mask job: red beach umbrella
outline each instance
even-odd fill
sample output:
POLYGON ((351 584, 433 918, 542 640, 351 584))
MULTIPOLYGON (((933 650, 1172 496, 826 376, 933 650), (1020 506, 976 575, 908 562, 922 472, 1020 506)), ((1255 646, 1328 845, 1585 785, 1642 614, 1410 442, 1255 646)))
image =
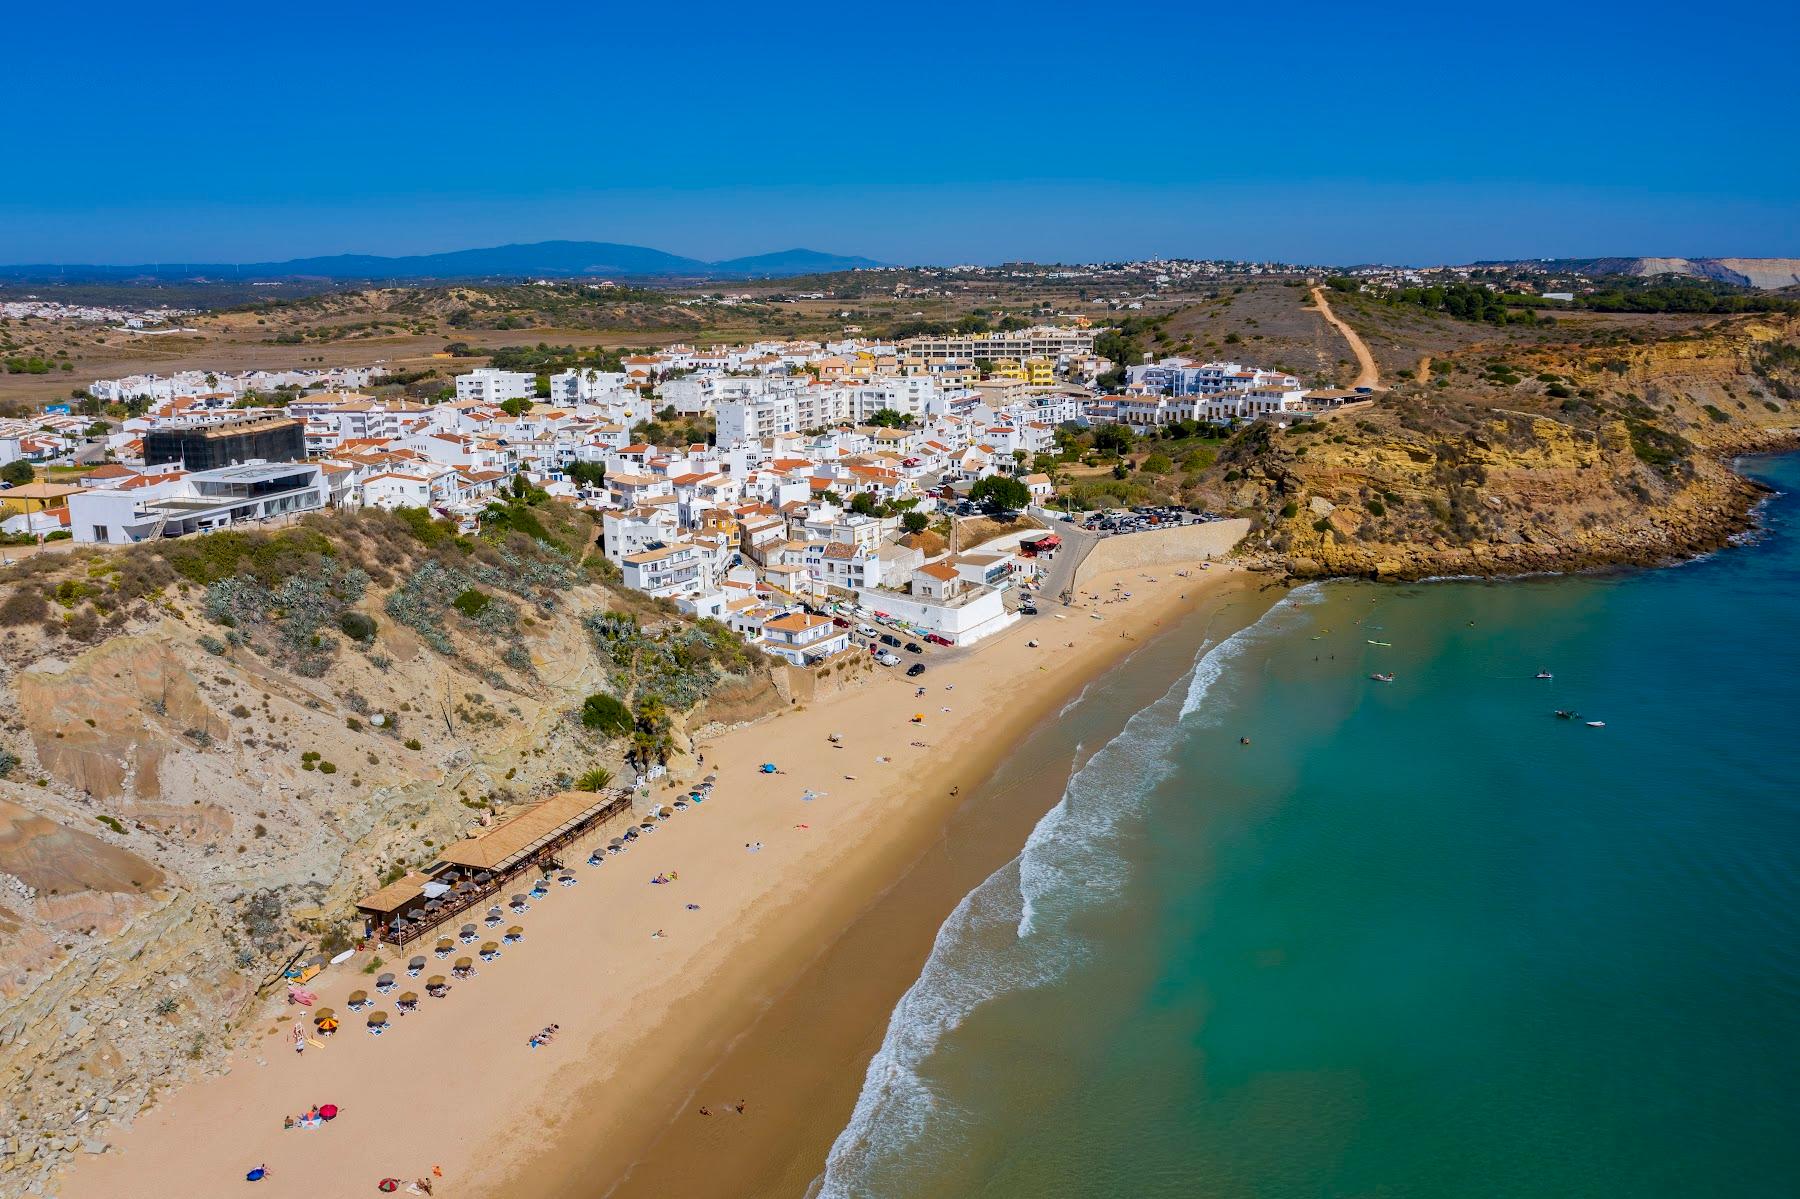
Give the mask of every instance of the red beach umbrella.
POLYGON ((338 1113, 338 1107, 334 1104, 327 1104, 320 1106, 319 1113, 322 1119, 329 1121, 335 1118, 338 1113))

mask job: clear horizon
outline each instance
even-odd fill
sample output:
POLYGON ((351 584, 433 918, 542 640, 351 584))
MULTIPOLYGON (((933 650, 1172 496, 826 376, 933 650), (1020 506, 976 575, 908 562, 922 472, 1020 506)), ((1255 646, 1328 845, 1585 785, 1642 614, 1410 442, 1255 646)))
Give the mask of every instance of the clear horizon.
MULTIPOLYGON (((1691 9, 1607 0, 1536 23, 1409 3, 1373 15, 1307 1, 1276 24, 1258 13, 1149 3, 1104 19, 1067 3, 915 11, 905 32, 809 3, 768 29, 721 5, 673 12, 558 10, 508 24, 473 6, 450 5, 424 24, 401 12, 319 8, 309 21, 203 3, 172 14, 103 2, 82 30, 82 77, 57 55, 20 55, 14 95, 34 97, 33 138, 54 164, 20 168, 0 202, 0 263, 264 262, 344 253, 395 256, 549 240, 609 240, 711 261, 800 247, 906 265, 1179 257, 1418 265, 1504 258, 1628 256, 1800 257, 1800 162, 1782 152, 1800 113, 1794 91, 1657 75, 1673 22, 1696 25, 1691 9), (159 95, 158 77, 192 82, 172 103, 159 95), (930 35, 954 11, 954 45, 930 35)), ((1697 35, 1755 31, 1770 46, 1800 39, 1800 15, 1731 1, 1709 8, 1697 35)), ((18 17, 19 45, 67 44, 67 23, 38 8, 18 17)))

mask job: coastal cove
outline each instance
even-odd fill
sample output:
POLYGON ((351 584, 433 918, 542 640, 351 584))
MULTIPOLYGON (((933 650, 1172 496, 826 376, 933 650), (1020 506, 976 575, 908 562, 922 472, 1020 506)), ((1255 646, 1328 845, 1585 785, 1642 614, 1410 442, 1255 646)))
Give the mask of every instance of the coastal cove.
POLYGON ((1790 626, 1800 567, 1800 459, 1790 456, 1740 464, 1776 491, 1752 536, 1673 569, 1518 580, 1308 584, 1242 636, 1214 649, 1083 764, 1023 855, 976 888, 940 933, 930 961, 888 1021, 857 1102, 810 1193, 828 1196, 1143 1196, 1740 1195, 1784 1193, 1800 1164, 1789 1134, 1800 1100, 1789 1066, 1800 1043, 1793 1002, 1800 881, 1800 810, 1783 756, 1800 703, 1800 649, 1790 626))
MULTIPOLYGON (((515 1194, 531 1172, 555 1168, 573 1180, 615 1176, 686 1107, 686 1098, 722 1052, 846 925, 935 841, 1018 739, 1099 677, 1194 619, 1252 620, 1262 579, 1224 566, 1205 574, 1172 565, 1083 580, 1105 599, 1022 622, 927 676, 928 698, 915 698, 913 681, 889 676, 816 707, 802 707, 705 743, 706 769, 721 779, 713 796, 601 868, 577 867, 580 886, 552 892, 521 920, 526 936, 442 1001, 429 1000, 379 1039, 364 1036, 359 1016, 322 1049, 289 1052, 289 1015, 271 1011, 231 1060, 229 1073, 165 1095, 103 1154, 85 1159, 63 1184, 60 1194, 208 1194, 265 1160, 264 1194, 353 1193, 385 1176, 415 1177, 440 1166, 439 1194, 515 1194), (325 1130, 283 1131, 282 1116, 328 1101, 342 1112, 325 1130), (529 1037, 552 1022, 561 1026, 553 1044, 531 1048, 529 1037), (774 760, 781 772, 764 776, 757 764, 774 760), (193 1129, 207 1129, 206 1147, 195 1147, 193 1129), (674 886, 650 884, 673 871, 674 886)), ((357 960, 314 981, 323 1002, 342 1009, 349 990, 369 984, 357 960)), ((844 1103, 854 1098, 855 1071, 842 1071, 844 1103)), ((868 1012, 878 1027, 884 1005, 868 1012)))

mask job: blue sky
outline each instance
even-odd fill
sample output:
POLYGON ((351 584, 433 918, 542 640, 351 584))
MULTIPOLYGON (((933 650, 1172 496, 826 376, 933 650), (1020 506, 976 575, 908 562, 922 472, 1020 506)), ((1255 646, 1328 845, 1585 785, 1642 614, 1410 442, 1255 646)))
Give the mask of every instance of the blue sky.
POLYGON ((996 1, 983 5, 368 5, 83 5, 24 5, 9 18, 8 94, 25 109, 0 177, 0 262, 258 261, 332 252, 413 253, 561 237, 637 243, 709 259, 802 245, 901 263, 1122 258, 1153 254, 1352 262, 1607 254, 1800 255, 1800 92, 1773 67, 1800 39, 1800 5, 1641 2, 1530 6, 1149 3, 1109 5, 996 1))

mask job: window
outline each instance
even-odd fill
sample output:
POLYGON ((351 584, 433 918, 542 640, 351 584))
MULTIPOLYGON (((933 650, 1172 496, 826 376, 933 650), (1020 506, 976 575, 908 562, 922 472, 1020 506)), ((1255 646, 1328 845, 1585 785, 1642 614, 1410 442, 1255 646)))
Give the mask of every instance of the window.
POLYGON ((109 530, 107 525, 95 525, 93 528, 94 540, 100 542, 105 542, 109 541, 109 530))

